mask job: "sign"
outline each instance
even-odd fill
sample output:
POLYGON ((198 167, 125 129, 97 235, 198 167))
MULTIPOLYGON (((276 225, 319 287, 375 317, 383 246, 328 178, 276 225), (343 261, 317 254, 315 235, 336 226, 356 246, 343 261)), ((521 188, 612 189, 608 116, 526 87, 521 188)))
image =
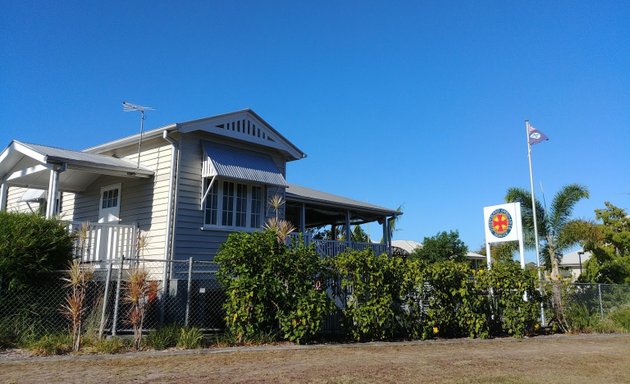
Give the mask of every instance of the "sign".
POLYGON ((521 213, 521 207, 520 203, 508 203, 504 204, 484 207, 484 221, 486 244, 486 255, 489 269, 491 266, 491 251, 490 244, 514 241, 519 241, 519 248, 521 267, 525 268, 521 213))
POLYGON ((484 217, 486 240, 487 243, 496 243, 512 241, 518 241, 521 237, 522 233, 521 228, 521 220, 520 203, 509 203, 484 208, 484 217))

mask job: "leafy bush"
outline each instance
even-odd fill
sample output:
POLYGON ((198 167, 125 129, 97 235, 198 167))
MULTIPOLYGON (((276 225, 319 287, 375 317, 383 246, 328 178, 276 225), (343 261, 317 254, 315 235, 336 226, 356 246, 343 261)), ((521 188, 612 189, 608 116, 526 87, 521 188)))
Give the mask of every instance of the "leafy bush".
POLYGON ((7 346, 28 343, 39 339, 44 333, 59 330, 52 325, 64 320, 58 310, 63 300, 60 276, 53 271, 64 269, 72 258, 73 238, 57 220, 47 220, 37 215, 0 212, 0 292, 0 344, 7 346))
POLYGON ((477 281, 473 277, 472 271, 467 263, 452 261, 442 261, 426 266, 425 279, 430 288, 426 320, 424 327, 423 337, 428 337, 432 334, 447 337, 459 337, 464 336, 485 338, 489 336, 489 313, 487 292, 477 285, 477 281))
POLYGON ((21 290, 34 286, 41 286, 43 282, 49 281, 51 272, 65 268, 71 262, 73 246, 73 236, 69 234, 61 223, 55 220, 49 220, 37 215, 31 214, 0 212, 0 275, 3 285, 10 290, 21 290))
POLYGON ((347 292, 347 301, 343 310, 346 326, 354 340, 379 340, 391 338, 398 334, 402 328, 400 290, 402 283, 404 267, 404 261, 399 257, 390 257, 385 254, 376 256, 370 248, 362 251, 352 250, 348 251, 328 260, 329 265, 336 274, 336 278, 340 280, 341 288, 347 292))
POLYGON ((320 259, 313 248, 304 246, 300 240, 288 246, 278 239, 277 233, 271 229, 260 232, 248 233, 232 233, 221 247, 215 259, 219 265, 218 278, 226 292, 227 299, 225 305, 227 330, 233 334, 239 343, 256 338, 260 334, 275 335, 298 343, 307 341, 315 336, 321 328, 321 320, 328 307, 325 289, 317 290, 314 286, 320 277, 321 267, 320 259))
POLYGON ((521 269, 518 263, 511 261, 507 262, 495 263, 490 271, 480 270, 477 275, 477 279, 486 291, 491 293, 490 297, 492 306, 491 312, 494 316, 494 325, 503 332, 516 337, 522 337, 536 330, 540 313, 541 294, 536 290, 536 281, 532 272, 521 269))
POLYGON ((203 339, 203 335, 200 329, 195 327, 189 328, 181 328, 179 332, 179 337, 177 342, 177 346, 181 348, 188 349, 195 349, 201 347, 203 339))
POLYGON ((151 347, 157 350, 162 350, 173 347, 177 345, 180 332, 180 327, 176 326, 166 326, 149 332, 145 340, 146 344, 151 347))

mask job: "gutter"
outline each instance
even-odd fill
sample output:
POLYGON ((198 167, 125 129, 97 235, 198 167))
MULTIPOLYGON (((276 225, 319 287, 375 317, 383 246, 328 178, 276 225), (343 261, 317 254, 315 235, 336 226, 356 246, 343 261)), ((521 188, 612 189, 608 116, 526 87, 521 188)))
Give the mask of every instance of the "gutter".
POLYGON ((168 284, 167 279, 169 278, 170 270, 170 260, 172 260, 172 254, 174 231, 173 229, 175 216, 174 203, 177 197, 177 187, 179 163, 179 149, 178 142, 169 136, 167 131, 162 131, 162 138, 171 144, 172 150, 169 183, 169 187, 168 188, 169 194, 167 206, 166 227, 166 234, 164 246, 164 259, 165 261, 163 277, 163 293, 167 294, 168 284))

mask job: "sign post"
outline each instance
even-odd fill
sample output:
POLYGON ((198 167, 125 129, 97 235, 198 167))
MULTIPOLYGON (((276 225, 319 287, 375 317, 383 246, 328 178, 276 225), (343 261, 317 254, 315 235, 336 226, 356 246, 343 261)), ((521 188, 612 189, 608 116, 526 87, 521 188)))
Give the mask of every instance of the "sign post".
POLYGON ((497 243, 515 241, 519 241, 520 262, 522 270, 525 268, 524 249, 521 212, 521 207, 520 203, 508 203, 504 204, 484 207, 484 221, 486 244, 487 265, 489 270, 491 267, 491 243, 497 243))

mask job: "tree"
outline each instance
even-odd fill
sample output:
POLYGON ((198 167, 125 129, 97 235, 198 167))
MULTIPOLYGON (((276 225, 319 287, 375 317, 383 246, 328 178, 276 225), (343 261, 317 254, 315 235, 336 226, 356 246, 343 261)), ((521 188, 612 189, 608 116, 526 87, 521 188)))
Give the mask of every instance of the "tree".
POLYGON ((434 263, 440 261, 452 260, 461 262, 466 260, 466 256, 468 249, 464 242, 460 240, 458 231, 451 231, 447 232, 443 231, 434 236, 424 238, 422 247, 415 249, 410 256, 429 263, 434 263))
POLYGON ((592 256, 587 262, 581 279, 590 282, 625 284, 630 284, 630 217, 624 209, 617 207, 609 202, 605 202, 606 209, 595 209, 596 219, 602 222, 595 227, 597 231, 595 241, 586 242, 584 249, 591 252, 592 256))
MULTIPOLYGON (((571 218, 574 207, 581 200, 589 197, 588 189, 584 186, 577 184, 572 184, 562 187, 554 197, 550 209, 545 209, 537 200, 536 208, 539 239, 543 243, 542 256, 546 260, 545 267, 551 270, 551 279, 553 283, 552 303, 559 325, 566 330, 566 325, 559 282, 560 278, 559 265, 563 252, 580 242, 588 239, 591 235, 592 224, 586 221, 571 218)), ((520 202, 522 209, 523 224, 525 235, 525 244, 530 248, 534 248, 534 232, 531 193, 521 188, 509 188, 505 198, 506 202, 520 202)))

